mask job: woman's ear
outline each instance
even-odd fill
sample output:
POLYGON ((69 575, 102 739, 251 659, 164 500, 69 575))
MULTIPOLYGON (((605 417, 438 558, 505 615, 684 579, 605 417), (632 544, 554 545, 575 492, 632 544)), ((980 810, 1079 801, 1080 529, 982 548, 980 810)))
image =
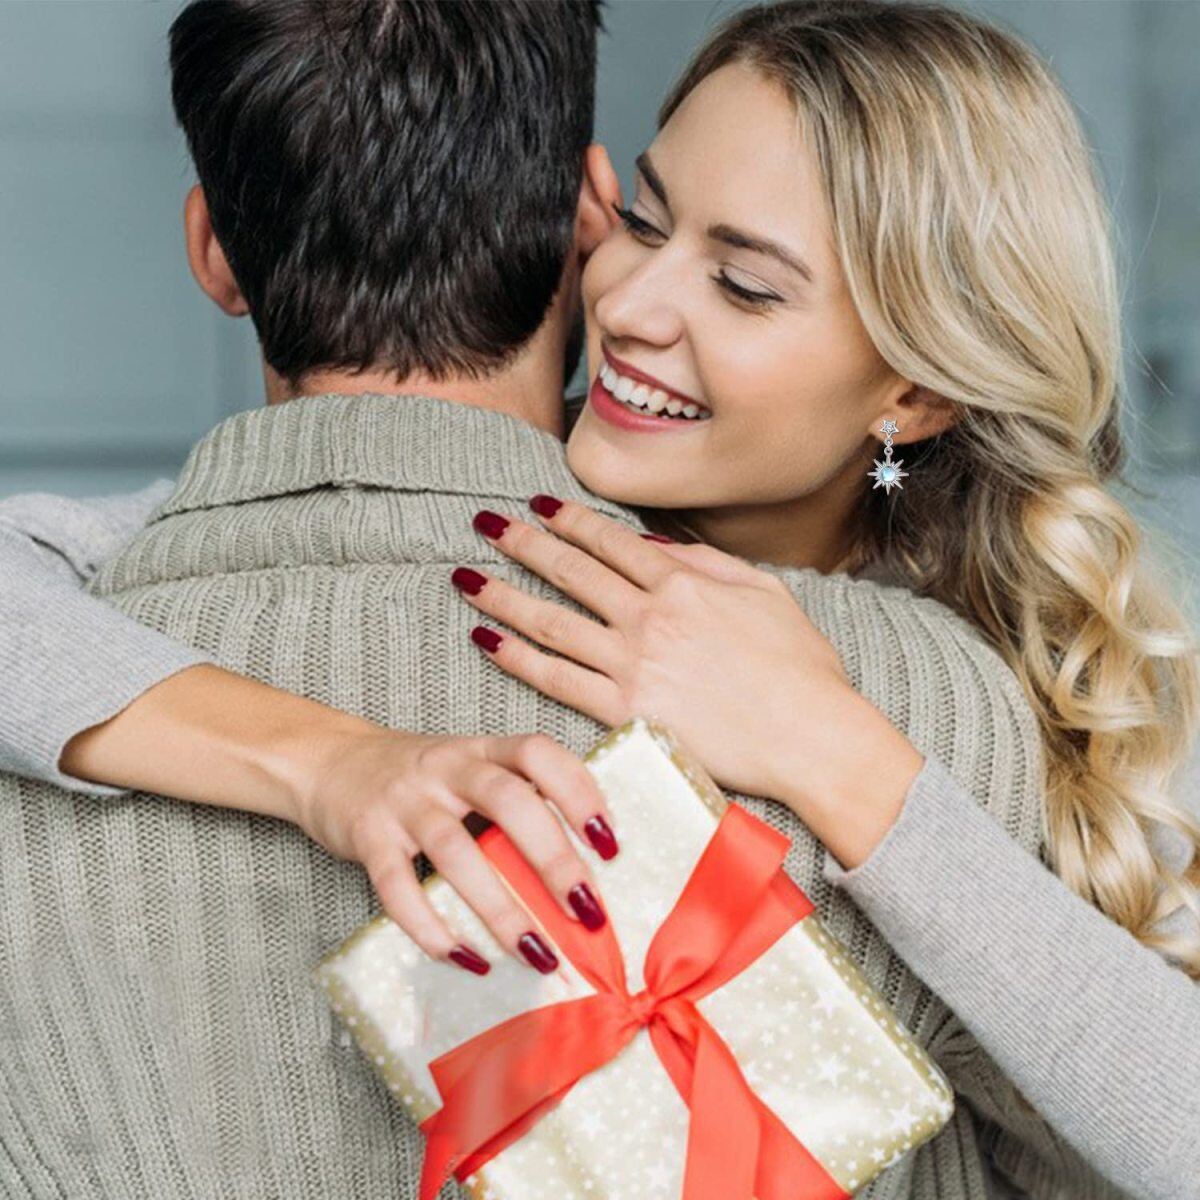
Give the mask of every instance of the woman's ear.
POLYGON ((895 420, 899 430, 893 437, 896 446, 919 441, 938 435, 956 423, 960 416, 960 405, 925 387, 902 380, 892 392, 889 402, 878 414, 871 433, 873 437, 881 437, 880 427, 885 419, 895 420))
POLYGON ((195 184, 188 192, 184 208, 184 225, 187 257, 192 274, 201 288, 223 311, 232 316, 246 315, 249 310, 212 228, 205 196, 200 186, 195 184))
POLYGON ((576 242, 581 264, 619 222, 613 206, 622 206, 622 196, 619 181, 605 147, 599 143, 592 143, 586 148, 576 222, 576 242))

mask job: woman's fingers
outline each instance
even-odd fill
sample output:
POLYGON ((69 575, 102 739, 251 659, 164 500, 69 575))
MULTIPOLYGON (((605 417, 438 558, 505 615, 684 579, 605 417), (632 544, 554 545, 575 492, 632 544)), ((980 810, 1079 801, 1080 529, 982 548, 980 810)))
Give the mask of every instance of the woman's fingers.
POLYGON ((487 626, 476 626, 471 633, 472 640, 490 655, 502 669, 548 696, 610 727, 620 725, 633 714, 627 713, 620 687, 608 676, 579 665, 567 658, 548 655, 511 633, 503 633, 487 626))
MULTIPOLYGON (((436 869, 475 912, 506 952, 544 972, 557 968, 557 957, 535 928, 529 914, 517 903, 463 824, 442 807, 434 804, 421 807, 407 822, 408 831, 436 869)), ((477 948, 457 937, 429 900, 428 894, 417 879, 414 865, 403 849, 399 835, 402 819, 382 810, 375 810, 357 851, 386 914, 432 959, 449 959, 482 975, 490 966, 477 948), (468 952, 454 957, 456 947, 468 952)))
POLYGON ((766 587, 778 591, 787 589, 782 580, 753 564, 705 543, 654 543, 656 551, 713 579, 724 582, 766 587))
POLYGON ((604 860, 610 859, 618 852, 618 846, 613 829, 614 823, 603 792, 582 759, 548 736, 539 734, 495 739, 488 752, 494 762, 530 780, 545 798, 553 802, 581 841, 589 842, 604 860))
MULTIPOLYGON (((467 950, 466 962, 482 963, 486 974, 488 966, 479 951, 458 939, 430 902, 427 894, 418 880, 412 858, 416 850, 396 815, 382 808, 376 808, 365 814, 357 832, 355 854, 366 870, 373 888, 387 916, 396 924, 432 959, 448 959, 457 946, 467 950)), ((464 827, 463 834, 471 840, 464 827)))
POLYGON ((553 585, 611 624, 638 602, 642 595, 641 590, 622 575, 585 551, 541 528, 509 516, 483 510, 475 515, 474 528, 487 537, 504 553, 553 585))
POLYGON ((657 552, 657 546, 642 538, 639 532, 601 514, 589 506, 544 495, 531 497, 530 506, 550 530, 585 552, 588 556, 605 564, 645 591, 652 591, 675 569, 668 558, 657 552))
MULTIPOLYGON (((591 929, 599 928, 605 920, 599 888, 588 867, 569 841, 562 825, 543 797, 520 769, 520 775, 495 763, 480 764, 463 794, 469 803, 500 826, 535 871, 566 914, 591 929)), ((539 752, 519 749, 515 753, 522 763, 539 752)), ((584 822, 592 816, 596 806, 589 803, 584 822)))
POLYGON ((407 784, 394 790, 387 802, 364 807, 353 831, 353 854, 365 867, 385 911, 430 957, 455 961, 482 974, 488 966, 477 948, 462 942, 430 902, 417 877, 411 858, 419 849, 477 915, 505 951, 543 972, 554 970, 559 962, 545 936, 464 826, 461 818, 472 809, 486 815, 507 834, 569 916, 592 930, 606 921, 598 886, 548 802, 552 801, 578 836, 607 858, 618 852, 604 797, 582 760, 543 734, 500 738, 448 739, 430 744, 413 764, 407 784))
POLYGON ((485 575, 471 568, 459 567, 452 572, 451 581, 472 607, 503 622, 546 648, 568 656, 577 662, 601 672, 614 668, 619 654, 618 635, 607 627, 558 603, 535 597, 502 579, 485 575))

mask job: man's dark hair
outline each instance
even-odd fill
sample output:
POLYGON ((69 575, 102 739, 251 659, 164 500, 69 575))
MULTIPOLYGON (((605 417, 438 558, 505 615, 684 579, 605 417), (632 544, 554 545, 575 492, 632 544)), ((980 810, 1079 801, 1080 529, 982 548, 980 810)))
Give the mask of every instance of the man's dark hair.
POLYGON ((169 31, 173 103, 207 201, 213 228, 247 303, 267 362, 293 384, 314 368, 421 370, 437 378, 457 372, 478 378, 508 364, 539 327, 557 288, 572 240, 585 149, 593 135, 596 42, 603 0, 192 0, 169 31))

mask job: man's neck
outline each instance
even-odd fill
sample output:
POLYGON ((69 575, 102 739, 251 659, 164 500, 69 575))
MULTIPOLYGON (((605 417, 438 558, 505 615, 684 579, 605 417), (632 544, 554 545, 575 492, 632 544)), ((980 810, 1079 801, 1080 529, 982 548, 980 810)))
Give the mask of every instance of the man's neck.
POLYGON ((563 386, 561 365, 556 368, 531 356, 524 356, 516 365, 482 380, 454 377, 435 380, 418 372, 401 378, 390 372, 369 370, 357 373, 335 370, 309 372, 298 389, 293 387, 265 363, 263 368, 267 404, 271 405, 306 396, 341 394, 421 395, 506 413, 554 435, 561 441, 564 437, 563 386))

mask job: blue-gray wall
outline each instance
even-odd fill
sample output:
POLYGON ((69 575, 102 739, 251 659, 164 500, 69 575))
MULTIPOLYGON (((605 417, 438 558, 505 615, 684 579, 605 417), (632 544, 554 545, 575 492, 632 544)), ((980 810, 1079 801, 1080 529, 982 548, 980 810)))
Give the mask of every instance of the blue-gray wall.
MULTIPOLYGON (((0 392, 0 495, 33 487, 85 495, 131 487, 176 470, 190 442, 230 412, 260 403, 261 385, 250 323, 224 318, 192 284, 183 256, 180 210, 192 174, 170 115, 164 39, 177 1, 108 0, 0 2, 0 392)), ((1127 292, 1131 410, 1127 430, 1134 451, 1136 477, 1154 496, 1139 503, 1146 518, 1189 547, 1200 532, 1200 146, 1194 114, 1200 110, 1195 54, 1200 41, 1200 3, 1152 0, 982 0, 975 6, 1028 36, 1049 55, 1083 114, 1112 191, 1129 268, 1127 292)), ((633 156, 653 137, 656 104, 692 49, 737 0, 610 0, 600 62, 598 128, 628 186, 633 156)))

